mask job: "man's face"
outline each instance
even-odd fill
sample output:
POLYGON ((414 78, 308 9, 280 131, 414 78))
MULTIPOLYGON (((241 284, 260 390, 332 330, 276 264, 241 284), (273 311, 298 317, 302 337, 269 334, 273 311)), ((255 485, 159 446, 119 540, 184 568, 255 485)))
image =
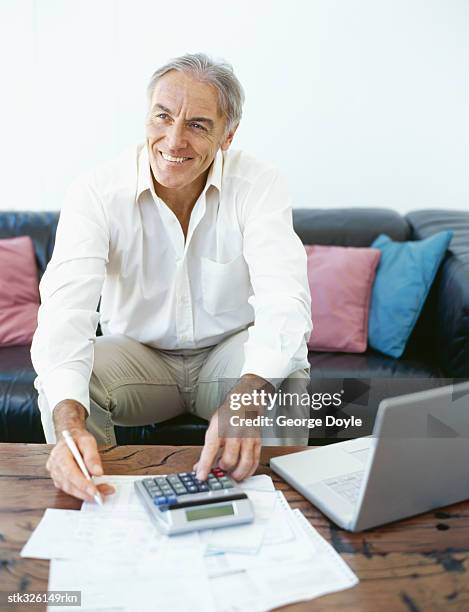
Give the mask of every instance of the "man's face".
POLYGON ((173 70, 164 75, 156 84, 146 122, 146 132, 150 163, 154 178, 163 187, 177 190, 189 187, 202 188, 205 183, 207 171, 213 161, 218 149, 226 150, 232 141, 234 130, 225 137, 226 119, 219 113, 217 92, 211 85, 196 80, 181 72, 173 70))

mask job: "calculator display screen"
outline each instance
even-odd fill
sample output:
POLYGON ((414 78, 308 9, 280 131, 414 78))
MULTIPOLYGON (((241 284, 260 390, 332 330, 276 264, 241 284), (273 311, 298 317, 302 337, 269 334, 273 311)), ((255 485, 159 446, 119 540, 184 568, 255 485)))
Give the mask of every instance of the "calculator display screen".
POLYGON ((188 521, 193 521, 205 519, 214 518, 225 516, 234 515, 234 509, 232 504, 227 504, 229 505, 215 506, 203 507, 203 508, 187 510, 185 514, 188 521))

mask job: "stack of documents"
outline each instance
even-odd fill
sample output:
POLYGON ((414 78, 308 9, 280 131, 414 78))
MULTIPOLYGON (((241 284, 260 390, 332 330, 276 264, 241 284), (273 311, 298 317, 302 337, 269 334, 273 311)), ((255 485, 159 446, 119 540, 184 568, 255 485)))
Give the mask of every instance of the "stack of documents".
POLYGON ((275 490, 270 477, 263 475, 250 478, 241 485, 251 499, 255 510, 255 521, 251 524, 175 536, 162 535, 155 528, 134 490, 134 481, 144 476, 106 476, 95 480, 112 484, 117 492, 106 499, 103 507, 84 502, 81 511, 47 509, 41 521, 22 550, 21 556, 51 559, 48 590, 81 591, 81 610, 88 612, 96 610, 135 612, 168 609, 185 612, 190 608, 192 612, 259 612, 355 586, 359 580, 332 547, 314 529, 299 510, 292 510, 281 492, 275 490))

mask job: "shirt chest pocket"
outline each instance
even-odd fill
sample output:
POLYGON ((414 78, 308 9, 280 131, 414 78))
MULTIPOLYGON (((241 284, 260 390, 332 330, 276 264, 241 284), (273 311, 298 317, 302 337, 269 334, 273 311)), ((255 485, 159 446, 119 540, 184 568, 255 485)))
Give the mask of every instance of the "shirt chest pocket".
POLYGON ((204 257, 201 258, 202 294, 203 303, 205 308, 209 313, 214 315, 235 310, 247 305, 247 300, 250 293, 250 279, 247 265, 242 254, 227 263, 220 263, 204 257))

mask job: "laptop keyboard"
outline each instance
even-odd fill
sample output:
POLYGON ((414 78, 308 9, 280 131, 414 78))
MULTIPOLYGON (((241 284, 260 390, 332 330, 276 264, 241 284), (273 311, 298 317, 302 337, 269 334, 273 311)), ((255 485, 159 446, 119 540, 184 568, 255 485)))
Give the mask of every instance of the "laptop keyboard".
POLYGON ((335 492, 343 497, 353 504, 357 501, 364 473, 364 470, 359 471, 328 479, 321 482, 330 488, 335 492))

